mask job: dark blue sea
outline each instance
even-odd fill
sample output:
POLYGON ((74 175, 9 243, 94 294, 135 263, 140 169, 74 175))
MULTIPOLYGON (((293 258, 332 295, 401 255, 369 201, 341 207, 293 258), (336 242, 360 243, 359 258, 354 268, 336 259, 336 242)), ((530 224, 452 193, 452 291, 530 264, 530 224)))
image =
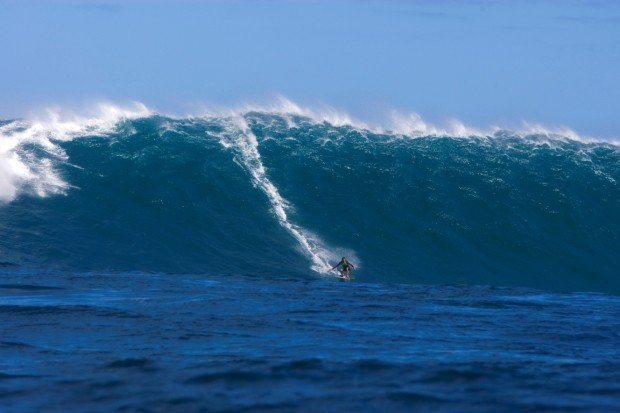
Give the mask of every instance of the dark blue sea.
POLYGON ((540 130, 483 132, 379 129, 296 111, 243 110, 184 117, 106 107, 97 117, 0 120, 0 412, 611 412, 620 410, 620 145, 540 130), (345 255, 356 267, 351 281, 342 281, 330 270, 345 255))

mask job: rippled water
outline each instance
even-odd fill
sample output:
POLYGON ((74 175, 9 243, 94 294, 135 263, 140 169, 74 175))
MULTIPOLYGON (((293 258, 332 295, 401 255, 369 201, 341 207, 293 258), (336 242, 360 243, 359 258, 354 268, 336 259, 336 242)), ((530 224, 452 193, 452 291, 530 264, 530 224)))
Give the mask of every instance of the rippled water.
POLYGON ((241 276, 132 273, 65 273, 6 268, 0 274, 0 410, 7 412, 241 411, 300 412, 335 411, 509 411, 612 411, 620 409, 620 297, 601 294, 554 294, 524 289, 457 285, 429 286, 337 282, 330 279, 296 279, 241 276))

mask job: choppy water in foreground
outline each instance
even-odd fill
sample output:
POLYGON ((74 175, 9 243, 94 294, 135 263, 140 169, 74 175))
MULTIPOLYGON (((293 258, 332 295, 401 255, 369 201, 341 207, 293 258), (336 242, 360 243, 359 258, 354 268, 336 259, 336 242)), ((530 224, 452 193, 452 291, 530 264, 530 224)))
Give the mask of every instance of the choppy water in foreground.
POLYGON ((620 404, 620 297, 602 294, 555 294, 526 289, 453 285, 424 286, 334 281, 330 279, 297 279, 235 276, 129 273, 67 273, 5 268, 0 274, 0 401, 3 412, 183 412, 266 411, 273 412, 472 411, 507 412, 538 411, 618 411, 620 404))

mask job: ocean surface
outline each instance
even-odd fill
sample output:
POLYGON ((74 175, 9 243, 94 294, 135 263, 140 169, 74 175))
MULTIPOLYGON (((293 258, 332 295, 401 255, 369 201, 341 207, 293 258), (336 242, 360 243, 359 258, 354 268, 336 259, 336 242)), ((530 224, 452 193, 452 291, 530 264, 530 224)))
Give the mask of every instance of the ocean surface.
POLYGON ((343 116, 299 110, 247 109, 181 117, 156 114, 139 105, 130 110, 106 105, 93 117, 62 117, 52 112, 44 119, 0 120, 0 412, 236 412, 515 411, 620 411, 620 147, 618 143, 580 137, 573 133, 532 127, 520 131, 433 127, 414 116, 389 128, 370 127, 343 116), (340 282, 331 268, 345 255, 356 267, 352 282, 340 282))

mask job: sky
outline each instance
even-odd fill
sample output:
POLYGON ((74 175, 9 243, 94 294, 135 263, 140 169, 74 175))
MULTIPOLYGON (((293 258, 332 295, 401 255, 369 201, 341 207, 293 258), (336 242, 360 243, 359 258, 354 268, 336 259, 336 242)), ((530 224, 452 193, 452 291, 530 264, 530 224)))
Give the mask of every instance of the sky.
POLYGON ((139 101, 160 112, 182 114, 204 105, 236 106, 245 102, 269 102, 281 95, 304 106, 328 105, 363 119, 373 119, 393 110, 415 112, 433 123, 455 118, 469 125, 513 127, 524 121, 571 128, 586 136, 620 138, 620 1, 533 0, 529 1, 383 0, 254 0, 170 1, 0 0, 0 119, 26 116, 30 111, 54 105, 77 107, 98 101, 124 102, 139 101))

